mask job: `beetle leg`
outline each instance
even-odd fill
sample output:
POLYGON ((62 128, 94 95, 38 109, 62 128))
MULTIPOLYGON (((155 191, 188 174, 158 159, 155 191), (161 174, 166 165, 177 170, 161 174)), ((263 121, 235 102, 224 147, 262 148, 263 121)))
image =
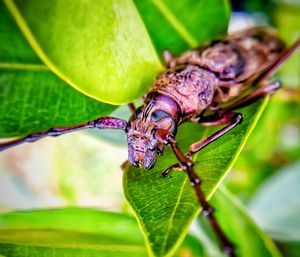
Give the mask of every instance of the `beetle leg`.
MULTIPOLYGON (((186 155, 190 157, 191 156, 205 147, 231 130, 241 123, 243 119, 243 118, 242 114, 238 113, 229 112, 224 114, 218 119, 214 121, 212 120, 210 121, 206 120, 203 124, 209 124, 214 126, 228 124, 228 125, 221 129, 216 132, 210 136, 201 140, 190 145, 188 153, 186 155)), ((201 121, 198 123, 201 123, 202 125, 201 121)))
POLYGON ((134 104, 132 103, 128 103, 128 106, 130 110, 131 114, 135 114, 136 110, 136 108, 134 104))
POLYGON ((262 83, 265 84, 265 85, 257 89, 256 90, 240 99, 228 106, 220 109, 219 111, 223 112, 227 112, 243 107, 247 106, 260 99, 266 96, 274 94, 279 88, 280 90, 281 85, 280 81, 275 80, 277 81, 266 82, 262 83))
POLYGON ((179 163, 175 163, 177 164, 174 164, 169 167, 162 172, 162 175, 165 177, 167 177, 170 173, 172 170, 182 170, 181 165, 180 167, 179 163))
POLYGON ((280 55, 269 68, 262 73, 260 75, 255 81, 254 84, 260 83, 260 82, 265 80, 270 77, 270 75, 277 71, 280 66, 297 50, 300 46, 300 38, 295 42, 280 55))
POLYGON ((120 167, 122 170, 123 171, 124 171, 130 166, 130 162, 127 160, 123 162, 120 167))
MULTIPOLYGON (((225 113, 220 113, 216 112, 218 113, 205 117, 198 122, 199 123, 206 126, 215 126, 228 124, 228 125, 216 132, 210 136, 201 140, 190 145, 189 150, 186 154, 186 156, 190 157, 195 153, 199 151, 211 143, 231 130, 235 127, 242 122, 243 117, 242 114, 238 113, 231 112, 225 113)), ((177 163, 178 164, 174 164, 163 171, 162 174, 164 177, 168 175, 170 171, 175 170, 182 169, 180 165, 177 163)))
POLYGON ((34 142, 48 136, 60 136, 60 135, 80 130, 89 128, 110 129, 120 129, 125 131, 127 127, 127 122, 124 120, 119 119, 110 117, 103 117, 95 120, 80 124, 79 125, 62 127, 56 127, 52 128, 47 131, 38 133, 31 134, 21 138, 6 142, 2 143, 0 143, 0 151, 2 151, 26 142, 34 142))
POLYGON ((172 55, 168 50, 164 50, 163 53, 163 59, 166 65, 169 67, 172 60, 173 60, 173 56, 172 55))
POLYGON ((201 188, 201 181, 199 177, 194 170, 193 166, 193 162, 191 158, 183 153, 179 148, 177 143, 174 137, 169 137, 168 142, 170 145, 172 150, 176 156, 179 162, 182 169, 186 171, 192 186, 195 190, 198 201, 202 207, 202 211, 203 215, 207 217, 219 240, 222 246, 223 251, 231 257, 236 257, 233 243, 229 240, 219 224, 214 214, 214 210, 212 206, 208 202, 205 197, 204 193, 201 188))

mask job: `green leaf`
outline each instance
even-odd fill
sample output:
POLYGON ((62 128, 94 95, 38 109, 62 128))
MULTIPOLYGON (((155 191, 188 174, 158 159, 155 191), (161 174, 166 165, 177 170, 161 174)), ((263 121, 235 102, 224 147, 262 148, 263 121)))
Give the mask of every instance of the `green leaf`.
MULTIPOLYGON (((74 256, 137 256, 146 257, 147 253, 143 243, 143 239, 135 220, 133 218, 126 215, 89 209, 69 208, 64 209, 57 209, 17 212, 9 213, 0 215, 0 254, 11 257, 28 255, 45 256, 74 256)), ((202 257, 202 247, 196 239, 189 235, 176 256, 183 253, 188 253, 194 256, 202 257)))
MULTIPOLYGON (((250 257, 256 256, 273 257, 280 257, 281 255, 275 245, 269 237, 261 231, 247 213, 247 211, 240 201, 223 187, 220 187, 211 199, 210 203, 216 208, 216 216, 226 234, 230 236, 236 246, 236 250, 237 256, 250 257)), ((225 256, 220 252, 219 245, 208 221, 204 216, 201 216, 199 220, 202 231, 206 236, 211 235, 209 239, 214 246, 214 249, 209 249, 210 255, 215 257, 220 256, 225 256)), ((205 246, 209 245, 207 242, 205 246)))
POLYGON ((25 40, 2 1, 1 0, 0 5, 0 100, 0 137, 16 136, 46 130, 54 126, 64 126, 77 124, 89 120, 108 114, 113 111, 115 107, 107 104, 101 103, 86 96, 69 87, 51 72, 41 62, 25 40))
POLYGON ((15 18, 21 30, 35 51, 53 72, 69 84, 81 92, 103 102, 118 104, 132 101, 143 94, 157 72, 162 69, 161 65, 136 9, 131 1, 114 1, 106 0, 101 2, 90 0, 49 1, 27 0, 5 0, 6 5, 15 18))
POLYGON ((277 242, 277 244, 283 254, 284 257, 299 257, 300 255, 300 242, 294 241, 287 241, 285 242, 277 242))
POLYGON ((115 107, 97 101, 83 95, 70 88, 61 80, 52 73, 48 71, 28 71, 22 70, 20 71, 6 70, 0 72, 0 113, 1 117, 0 122, 0 133, 1 137, 18 136, 34 132, 45 131, 54 126, 65 126, 77 124, 109 114, 115 107))
POLYGON ((167 49, 173 54, 179 54, 183 51, 199 45, 199 43, 203 43, 224 35, 227 31, 227 26, 230 16, 230 8, 229 1, 223 0, 203 0, 199 1, 189 0, 184 1, 162 0, 134 0, 135 3, 141 15, 157 51, 160 54, 167 49))
POLYGON ((300 177, 300 161, 297 162, 283 169, 278 173, 273 176, 264 184, 261 187, 252 200, 249 206, 250 213, 259 225, 273 238, 278 241, 287 241, 300 243, 300 201, 299 203, 300 191, 299 185, 300 177))
MULTIPOLYGON (((125 195, 131 206, 138 220, 145 237, 148 250, 151 256, 171 256, 184 237, 192 221, 198 214, 200 209, 194 192, 189 182, 185 173, 181 171, 173 171, 170 177, 166 178, 162 177, 161 172, 169 166, 177 162, 169 148, 167 148, 163 157, 159 158, 155 168, 151 170, 138 169, 131 166, 125 173, 123 180, 125 195)), ((249 135, 253 129, 266 105, 267 101, 256 102, 256 103, 242 110, 244 117, 243 123, 199 152, 193 160, 196 162, 195 170, 202 179, 202 188, 209 199, 226 174, 239 154, 249 135)), ((213 133, 216 128, 204 128, 197 124, 184 123, 179 129, 177 139, 182 149, 186 151, 190 144, 213 133)))

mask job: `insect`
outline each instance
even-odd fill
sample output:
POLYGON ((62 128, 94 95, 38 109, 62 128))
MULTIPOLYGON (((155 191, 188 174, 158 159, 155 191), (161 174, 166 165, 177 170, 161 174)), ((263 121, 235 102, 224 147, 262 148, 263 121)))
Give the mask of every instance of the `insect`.
POLYGON ((242 122, 243 116, 234 110, 250 104, 267 95, 271 95, 280 88, 280 82, 266 80, 300 45, 300 39, 294 43, 291 47, 286 49, 284 44, 271 29, 264 27, 257 27, 241 31, 201 47, 188 51, 177 57, 172 57, 169 52, 164 53, 167 69, 155 79, 141 106, 136 109, 131 103, 132 114, 128 122, 124 120, 111 117, 102 117, 86 123, 68 127, 54 127, 45 132, 31 134, 22 138, 0 144, 0 151, 27 142, 33 142, 48 136, 57 136, 67 133, 87 128, 114 129, 124 130, 127 135, 128 149, 128 162, 137 167, 143 166, 147 169, 153 168, 158 155, 162 154, 165 146, 169 144, 179 162, 163 170, 163 175, 167 175, 172 169, 181 169, 186 172, 195 191, 203 210, 203 214, 208 217, 224 251, 230 256, 236 256, 233 245, 220 227, 214 215, 214 210, 206 200, 200 185, 201 181, 193 167, 192 155, 199 151, 235 127, 242 122), (205 126, 225 125, 220 130, 208 137, 192 144, 186 154, 179 148, 175 137, 178 126, 187 121, 195 122, 205 126))

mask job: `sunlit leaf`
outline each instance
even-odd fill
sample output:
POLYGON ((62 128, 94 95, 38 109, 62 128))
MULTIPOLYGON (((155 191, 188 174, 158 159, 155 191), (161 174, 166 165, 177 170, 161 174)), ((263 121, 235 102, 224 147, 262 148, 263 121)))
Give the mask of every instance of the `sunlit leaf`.
POLYGON ((0 104, 0 137, 16 136, 34 132, 46 130, 54 126, 64 126, 76 124, 102 116, 106 115, 113 111, 115 107, 110 105, 99 102, 83 95, 70 87, 64 82, 53 74, 39 59, 30 47, 17 27, 7 9, 1 0, 0 5, 0 104))
POLYGON ((81 92, 103 102, 118 104, 131 101, 145 93, 147 87, 161 66, 154 49, 132 1, 95 1, 91 0, 49 1, 39 1, 31 0, 21 1, 5 0, 6 5, 15 18, 20 28, 35 51, 53 72, 66 82, 81 92))

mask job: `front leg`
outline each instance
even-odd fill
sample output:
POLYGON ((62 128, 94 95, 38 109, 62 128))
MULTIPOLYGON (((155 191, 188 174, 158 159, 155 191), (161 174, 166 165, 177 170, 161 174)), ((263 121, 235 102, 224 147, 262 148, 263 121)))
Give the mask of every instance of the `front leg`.
POLYGON ((214 214, 214 210, 212 206, 208 202, 205 197, 204 193, 201 188, 201 181, 199 177, 196 173, 193 167, 193 162, 191 158, 183 153, 179 148, 177 142, 173 136, 169 136, 167 140, 171 147, 179 162, 179 164, 183 170, 187 172, 191 184, 194 189, 199 203, 202 207, 202 211, 203 215, 207 217, 215 233, 218 238, 223 250, 228 256, 232 257, 236 257, 233 243, 229 240, 219 224, 214 214))

